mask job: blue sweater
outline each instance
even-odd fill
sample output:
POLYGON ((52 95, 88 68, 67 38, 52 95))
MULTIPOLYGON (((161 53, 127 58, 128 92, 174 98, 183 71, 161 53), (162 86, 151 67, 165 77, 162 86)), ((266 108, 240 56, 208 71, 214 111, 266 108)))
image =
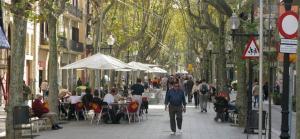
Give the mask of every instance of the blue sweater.
POLYGON ((169 105, 169 104, 173 106, 185 106, 186 104, 186 102, 183 90, 180 89, 176 90, 174 88, 170 89, 169 91, 167 91, 165 99, 165 105, 169 105))

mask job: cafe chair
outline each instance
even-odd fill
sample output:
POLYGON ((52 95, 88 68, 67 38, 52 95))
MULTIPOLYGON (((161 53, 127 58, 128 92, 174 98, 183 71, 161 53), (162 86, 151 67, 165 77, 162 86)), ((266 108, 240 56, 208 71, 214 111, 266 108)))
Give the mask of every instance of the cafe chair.
POLYGON ((95 111, 94 112, 94 114, 92 116, 91 120, 91 124, 93 124, 93 121, 96 120, 97 122, 97 126, 101 120, 102 114, 103 111, 101 110, 103 110, 101 106, 100 105, 96 103, 92 103, 91 106, 91 110, 95 111))
POLYGON ((78 121, 80 117, 79 118, 79 114, 82 114, 83 118, 86 120, 87 115, 86 112, 87 114, 84 104, 81 102, 79 102, 75 104, 75 117, 77 121, 78 121))
POLYGON ((133 101, 131 102, 130 102, 127 108, 127 113, 129 122, 130 124, 132 117, 134 121, 135 122, 137 116, 139 122, 140 122, 140 118, 138 110, 139 104, 137 101, 133 101))

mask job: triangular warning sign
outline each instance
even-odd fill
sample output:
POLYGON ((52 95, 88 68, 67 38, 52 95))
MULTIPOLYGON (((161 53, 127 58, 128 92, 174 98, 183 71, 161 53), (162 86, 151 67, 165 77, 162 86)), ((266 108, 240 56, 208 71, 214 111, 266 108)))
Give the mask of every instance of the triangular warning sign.
POLYGON ((254 58, 259 57, 259 49, 256 43, 256 41, 254 37, 252 36, 251 36, 248 42, 245 50, 244 50, 242 58, 244 59, 249 58, 254 58))

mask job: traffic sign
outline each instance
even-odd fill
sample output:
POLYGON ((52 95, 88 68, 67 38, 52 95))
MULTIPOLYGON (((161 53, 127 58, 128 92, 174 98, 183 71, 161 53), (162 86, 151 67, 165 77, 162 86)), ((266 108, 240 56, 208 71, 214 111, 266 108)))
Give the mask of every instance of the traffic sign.
POLYGON ((297 50, 298 40, 288 39, 281 39, 280 52, 283 53, 297 53, 297 50))
POLYGON ((298 14, 292 11, 286 11, 286 12, 282 14, 279 18, 277 23, 278 29, 281 35, 285 38, 289 39, 296 38, 298 33, 298 21, 299 17, 298 14))
POLYGON ((257 45, 256 42, 255 38, 252 36, 251 36, 248 42, 245 50, 244 50, 242 58, 245 59, 250 58, 254 58, 259 57, 259 50, 257 45))

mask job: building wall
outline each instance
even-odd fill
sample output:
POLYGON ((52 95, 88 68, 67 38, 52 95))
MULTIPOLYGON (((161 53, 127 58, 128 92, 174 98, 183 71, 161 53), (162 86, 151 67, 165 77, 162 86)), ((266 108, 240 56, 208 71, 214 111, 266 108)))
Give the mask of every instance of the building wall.
MULTIPOLYGON (((25 56, 24 67, 24 75, 23 79, 32 89, 36 93, 40 92, 39 86, 43 80, 48 80, 48 71, 49 49, 49 45, 41 41, 41 37, 47 38, 47 33, 41 34, 41 32, 46 32, 46 30, 42 31, 40 27, 41 23, 33 23, 28 21, 27 27, 26 40, 25 56)), ((58 57, 59 68, 64 65, 74 62, 77 60, 86 57, 84 52, 76 52, 70 49, 70 40, 72 40, 72 27, 75 27, 79 29, 78 31, 79 33, 78 39, 80 43, 85 43, 85 30, 86 26, 82 19, 71 14, 66 12, 59 17, 58 35, 64 35, 67 39, 67 48, 58 48, 59 52, 58 57)), ((75 70, 69 70, 69 72, 66 70, 61 70, 59 69, 58 74, 59 83, 60 87, 67 88, 71 88, 72 84, 76 83, 76 80, 84 75, 82 71, 78 72, 75 70)), ((9 24, 13 22, 12 16, 8 10, 4 9, 3 14, 4 26, 5 30, 7 36, 9 29, 9 24)), ((7 62, 4 60, 6 56, 6 50, 0 50, 0 77, 4 75, 7 71, 1 68, 6 66, 7 62)), ((78 5, 77 6, 79 10, 83 11, 84 8, 85 0, 77 0, 78 5)), ((39 12, 39 7, 37 7, 35 12, 39 12)), ((10 0, 6 0, 4 1, 10 3, 10 0)), ((71 0, 71 4, 75 0, 71 0)), ((46 23, 44 27, 46 29, 46 23)), ((35 4, 38 5, 38 3, 35 4)))

